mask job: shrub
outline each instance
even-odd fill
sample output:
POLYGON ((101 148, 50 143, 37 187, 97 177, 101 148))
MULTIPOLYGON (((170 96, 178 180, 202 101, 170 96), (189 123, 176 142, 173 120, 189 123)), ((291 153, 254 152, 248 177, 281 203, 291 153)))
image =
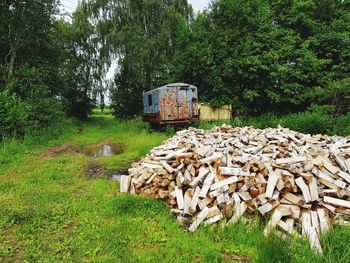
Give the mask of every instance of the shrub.
POLYGON ((282 119, 273 113, 268 113, 263 115, 262 115, 259 117, 251 118, 245 121, 243 121, 243 123, 246 122, 246 124, 244 125, 251 126, 262 129, 270 127, 277 127, 278 125, 282 125, 282 119))
POLYGON ((293 130, 305 133, 314 134, 322 133, 325 134, 332 130, 332 123, 329 115, 321 114, 317 112, 303 112, 301 113, 288 115, 282 118, 281 123, 282 127, 287 127, 293 130))
MULTIPOLYGON (((350 135, 350 112, 345 115, 335 116, 331 115, 331 109, 326 106, 324 107, 314 107, 308 111, 281 116, 271 113, 265 114, 258 117, 248 118, 236 118, 229 123, 235 127, 251 126, 255 128, 263 129, 268 127, 275 128, 280 126, 304 133, 315 134, 320 134, 318 133, 333 135, 339 135, 346 136, 350 135)), ((221 125, 225 122, 206 122, 204 121, 195 126, 205 129, 209 129, 216 125, 221 125)))
POLYGON ((0 91, 0 134, 2 139, 7 136, 22 135, 28 119, 28 105, 13 94, 11 94, 8 90, 0 91))
POLYGON ((349 136, 350 134, 350 112, 345 115, 341 116, 340 116, 333 121, 335 122, 332 122, 333 126, 331 133, 331 134, 335 134, 343 136, 349 136))
MULTIPOLYGON (((251 126, 262 129, 270 127, 274 127, 275 128, 279 125, 283 127, 291 129, 299 132, 313 134, 323 133, 324 134, 334 134, 334 127, 337 123, 330 121, 337 118, 332 116, 321 111, 304 111, 306 112, 297 113, 281 116, 271 113, 262 115, 262 116, 251 118, 239 120, 235 120, 231 123, 236 126, 251 126)), ((342 131, 341 134, 345 134, 342 131)))
POLYGON ((6 83, 6 89, 15 94, 28 104, 28 127, 37 126, 48 126, 61 120, 64 115, 64 110, 62 105, 62 101, 54 97, 50 88, 45 82, 46 74, 35 68, 25 64, 15 71, 13 77, 6 83))

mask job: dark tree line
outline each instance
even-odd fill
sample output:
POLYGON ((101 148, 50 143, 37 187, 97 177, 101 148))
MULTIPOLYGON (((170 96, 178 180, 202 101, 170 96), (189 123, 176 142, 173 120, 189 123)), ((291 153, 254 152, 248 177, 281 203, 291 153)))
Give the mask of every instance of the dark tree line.
POLYGON ((238 115, 258 115, 266 112, 287 113, 322 107, 326 110, 335 113, 344 113, 349 110, 350 54, 350 2, 340 0, 299 0, 295 1, 285 0, 222 0, 212 1, 209 9, 195 17, 187 1, 141 0, 97 1, 91 1, 92 17, 97 19, 97 32, 105 44, 104 53, 108 59, 113 58, 118 60, 118 67, 111 90, 115 112, 119 117, 131 116, 140 112, 142 91, 154 88, 167 82, 180 81, 198 85, 200 100, 209 102, 214 105, 232 103, 238 115))
POLYGON ((350 2, 334 0, 322 0, 318 1, 308 0, 297 1, 277 0, 273 1, 257 0, 222 0, 213 2, 209 11, 198 16, 196 20, 182 32, 178 42, 175 60, 177 78, 198 85, 201 98, 215 104, 232 103, 239 114, 260 114, 265 112, 274 111, 278 113, 287 113, 305 110, 312 105, 331 105, 338 113, 343 113, 349 110, 350 80, 350 2))

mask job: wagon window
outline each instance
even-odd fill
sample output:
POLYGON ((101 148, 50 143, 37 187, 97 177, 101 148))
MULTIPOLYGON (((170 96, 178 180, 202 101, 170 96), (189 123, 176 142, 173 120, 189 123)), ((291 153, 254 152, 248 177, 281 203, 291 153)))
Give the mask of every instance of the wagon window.
POLYGON ((150 93, 148 96, 148 106, 151 106, 153 104, 152 101, 152 96, 150 93))

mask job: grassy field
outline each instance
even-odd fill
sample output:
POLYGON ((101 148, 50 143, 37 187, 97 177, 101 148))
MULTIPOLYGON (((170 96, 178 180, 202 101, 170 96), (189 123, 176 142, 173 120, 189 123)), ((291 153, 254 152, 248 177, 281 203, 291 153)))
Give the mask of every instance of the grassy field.
POLYGON ((139 197, 120 194, 118 184, 104 176, 88 177, 85 172, 91 163, 97 163, 91 158, 74 150, 81 145, 103 141, 120 142, 127 148, 121 155, 99 159, 98 164, 110 171, 124 170, 132 162, 142 157, 153 147, 160 144, 169 135, 149 131, 148 127, 139 120, 125 121, 116 120, 111 117, 102 115, 94 115, 85 123, 69 121, 64 125, 43 131, 35 131, 21 142, 17 140, 6 140, 0 147, 0 262, 129 262, 349 262, 350 254, 350 230, 346 228, 336 228, 333 232, 322 238, 325 252, 323 257, 315 255, 311 252, 306 241, 293 239, 284 241, 272 236, 266 240, 262 235, 264 222, 243 220, 238 224, 224 229, 220 226, 201 227, 194 235, 185 231, 170 212, 163 202, 139 197))

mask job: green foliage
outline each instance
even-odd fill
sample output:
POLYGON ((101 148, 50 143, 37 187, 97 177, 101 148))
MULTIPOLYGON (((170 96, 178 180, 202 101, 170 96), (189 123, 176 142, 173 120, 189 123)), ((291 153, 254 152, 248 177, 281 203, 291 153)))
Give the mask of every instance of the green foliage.
POLYGON ((338 118, 333 118, 332 121, 333 126, 332 127, 332 134, 336 134, 344 136, 349 136, 350 134, 350 113, 345 114, 347 115, 336 117, 338 118))
MULTIPOLYGON (((300 113, 294 113, 286 115, 279 115, 272 113, 264 114, 257 117, 237 117, 229 123, 233 126, 241 127, 246 126, 250 126, 261 129, 280 126, 304 133, 315 134, 320 134, 339 135, 346 136, 350 135, 350 113, 339 116, 334 116, 329 112, 333 109, 327 106, 325 107, 313 107, 313 111, 307 111, 300 113)), ((209 129, 216 125, 221 125, 225 122, 201 122, 196 126, 205 129, 209 129)))
POLYGON ((0 17, 2 17, 0 24, 0 51, 1 63, 5 62, 6 68, 6 78, 10 79, 18 66, 27 63, 32 66, 36 65, 43 68, 49 67, 54 58, 53 54, 56 53, 53 48, 53 41, 54 29, 53 25, 54 21, 53 17, 58 14, 58 0, 29 1, 13 0, 5 0, 0 2, 0 17))
POLYGON ((283 118, 281 122, 282 126, 291 128, 293 130, 305 133, 314 134, 320 133, 325 134, 332 129, 332 123, 328 120, 330 120, 330 116, 324 115, 319 114, 315 112, 302 112, 304 113, 292 114, 287 117, 288 118, 283 118))
POLYGON ((259 242, 258 247, 258 254, 259 262, 267 262, 284 263, 291 262, 292 256, 291 252, 292 252, 289 246, 291 240, 284 240, 274 234, 272 234, 267 237, 265 237, 259 242))
POLYGON ((278 116, 274 114, 268 114, 255 118, 248 119, 248 122, 253 126, 259 128, 277 127, 278 125, 289 128, 293 130, 305 133, 314 134, 320 133, 325 134, 332 130, 333 124, 329 121, 330 117, 329 115, 322 114, 315 112, 307 112, 291 114, 284 116, 278 116))
MULTIPOLYGON (((64 52, 61 53, 60 58, 63 64, 60 69, 63 85, 61 93, 66 102, 68 115, 84 119, 86 119, 96 102, 98 97, 103 98, 104 88, 102 82, 103 75, 106 73, 103 67, 103 63, 99 61, 98 42, 96 39, 96 29, 89 19, 85 2, 79 4, 73 15, 72 22, 58 21, 57 26, 57 30, 62 39, 61 39, 64 52)), ((101 105, 105 102, 101 99, 101 105)))
POLYGON ((114 114, 120 117, 132 117, 140 113, 142 109, 142 92, 158 86, 168 81, 171 77, 171 63, 174 53, 176 38, 180 31, 192 17, 192 10, 186 0, 162 1, 164 0, 145 0, 99 1, 88 1, 91 18, 97 21, 97 32, 99 40, 104 45, 100 50, 100 58, 108 67, 113 59, 118 58, 118 69, 110 86, 112 103, 114 114))
POLYGON ((64 114, 63 103, 57 99, 60 94, 57 88, 58 86, 58 57, 59 49, 54 38, 55 34, 55 21, 54 16, 58 14, 58 2, 55 0, 33 1, 16 1, 1 1, 0 6, 0 14, 2 18, 0 22, 0 56, 1 60, 0 71, 0 91, 2 100, 1 111, 1 122, 3 122, 1 133, 2 137, 17 135, 22 137, 26 130, 50 125, 53 123, 61 120, 64 114))
POLYGON ((44 82, 46 77, 45 72, 41 72, 35 68, 25 64, 20 67, 13 73, 13 77, 7 81, 6 89, 10 90, 14 94, 18 96, 28 105, 27 110, 28 114, 27 127, 48 126, 63 119, 63 105, 56 99, 52 97, 52 93, 50 91, 50 87, 44 82))
POLYGON ((349 2, 332 0, 318 1, 264 1, 220 0, 213 2, 208 12, 200 15, 187 27, 180 33, 176 43, 177 47, 175 52, 174 67, 176 79, 180 79, 198 86, 200 99, 209 102, 213 105, 231 103, 235 106, 238 115, 259 115, 271 111, 281 114, 303 111, 316 102, 320 105, 328 104, 336 106, 335 113, 347 113, 349 100, 348 79, 350 52, 349 46, 350 19, 349 2))
POLYGON ((28 105, 23 102, 17 97, 13 94, 11 94, 8 90, 0 91, 0 137, 2 138, 8 135, 22 135, 25 127, 27 126, 28 112, 27 114, 28 105))
POLYGON ((56 0, 30 1, 23 1, 19 0, 11 1, 4 0, 0 4, 0 14, 2 18, 0 22, 0 82, 1 104, 1 137, 16 135, 21 137, 25 132, 50 126, 61 122, 66 115, 86 118, 93 106, 98 96, 103 96, 104 90, 101 79, 103 75, 102 68, 98 62, 97 45, 93 38, 94 28, 88 20, 84 4, 79 4, 70 23, 59 19, 59 10, 60 2, 56 0))
POLYGON ((165 132, 168 136, 172 136, 175 135, 175 130, 174 126, 169 125, 167 126, 166 127, 166 131, 165 132))
POLYGON ((343 78, 345 79, 340 79, 332 82, 328 84, 325 88, 320 88, 316 89, 312 95, 312 97, 316 103, 327 106, 332 107, 332 112, 338 114, 345 114, 350 111, 350 78, 343 78))
POLYGON ((52 97, 49 92, 49 88, 43 81, 42 73, 26 64, 14 71, 12 77, 8 80, 4 89, 0 92, 1 102, 0 110, 1 114, 1 137, 12 136, 23 136, 26 131, 32 130, 40 127, 49 126, 62 121, 64 117, 64 110, 62 104, 59 100, 52 97))

